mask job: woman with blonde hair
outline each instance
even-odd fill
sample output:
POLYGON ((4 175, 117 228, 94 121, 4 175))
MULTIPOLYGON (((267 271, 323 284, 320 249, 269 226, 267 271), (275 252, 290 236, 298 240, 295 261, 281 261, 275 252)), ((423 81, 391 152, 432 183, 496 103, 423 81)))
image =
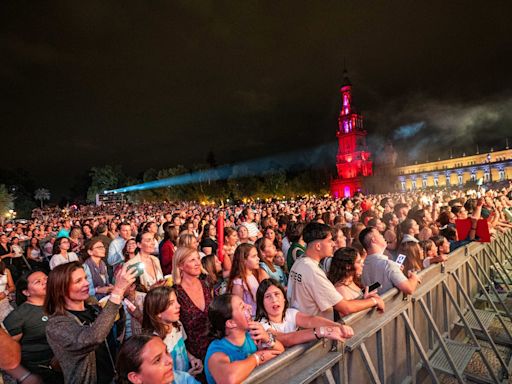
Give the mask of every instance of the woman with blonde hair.
POLYGON ((211 290, 204 281, 199 278, 202 272, 202 267, 199 255, 197 249, 182 246, 177 248, 173 258, 173 280, 176 287, 177 296, 180 307, 180 318, 187 335, 186 343, 187 349, 190 353, 201 360, 204 360, 209 342, 213 339, 209 335, 210 323, 208 319, 208 308, 212 300, 212 295, 211 290))
POLYGON ((197 238, 193 235, 187 232, 182 232, 179 236, 177 242, 177 246, 180 247, 185 247, 192 248, 197 250, 199 245, 197 238))

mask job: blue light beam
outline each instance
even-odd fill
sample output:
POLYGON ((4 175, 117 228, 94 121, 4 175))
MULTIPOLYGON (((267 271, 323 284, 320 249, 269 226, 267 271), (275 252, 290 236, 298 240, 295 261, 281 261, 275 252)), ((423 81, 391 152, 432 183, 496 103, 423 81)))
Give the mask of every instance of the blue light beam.
POLYGON ((114 193, 124 193, 191 184, 203 181, 214 181, 225 180, 231 177, 238 178, 261 175, 273 170, 283 169, 286 170, 301 164, 303 165, 302 169, 321 163, 321 159, 330 152, 334 152, 336 147, 336 143, 329 143, 307 150, 295 151, 274 156, 251 160, 231 165, 221 166, 213 169, 195 172, 152 181, 135 185, 104 191, 105 194, 114 193))

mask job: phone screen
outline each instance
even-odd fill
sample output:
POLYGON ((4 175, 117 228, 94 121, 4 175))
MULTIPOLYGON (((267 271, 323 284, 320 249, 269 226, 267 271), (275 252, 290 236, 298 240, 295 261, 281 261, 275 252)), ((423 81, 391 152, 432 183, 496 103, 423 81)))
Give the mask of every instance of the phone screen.
MULTIPOLYGON (((368 292, 371 292, 376 290, 381 287, 381 284, 378 282, 376 282, 372 284, 368 287, 368 292)), ((363 288, 362 291, 363 294, 365 294, 365 288, 363 288)))
POLYGON ((395 262, 400 265, 402 265, 406 258, 406 255, 400 254, 399 254, 395 262))

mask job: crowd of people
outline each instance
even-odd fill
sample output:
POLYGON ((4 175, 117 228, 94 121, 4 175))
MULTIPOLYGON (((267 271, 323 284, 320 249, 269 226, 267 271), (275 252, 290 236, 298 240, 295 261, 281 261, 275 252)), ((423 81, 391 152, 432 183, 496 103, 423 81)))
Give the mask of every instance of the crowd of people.
POLYGON ((324 339, 342 341, 353 336, 354 331, 336 320, 359 311, 385 311, 384 293, 393 288, 411 295, 421 282, 417 273, 430 265, 446 261, 454 249, 479 238, 476 228, 484 221, 491 236, 512 226, 512 187, 482 191, 420 191, 398 194, 364 196, 360 193, 345 199, 316 198, 248 203, 226 206, 201 205, 192 202, 123 204, 36 209, 31 220, 4 223, 0 228, 0 320, 7 334, 0 329, 2 348, 0 360, 5 382, 42 383, 238 383, 247 378, 256 367, 274 358, 293 345, 324 339))

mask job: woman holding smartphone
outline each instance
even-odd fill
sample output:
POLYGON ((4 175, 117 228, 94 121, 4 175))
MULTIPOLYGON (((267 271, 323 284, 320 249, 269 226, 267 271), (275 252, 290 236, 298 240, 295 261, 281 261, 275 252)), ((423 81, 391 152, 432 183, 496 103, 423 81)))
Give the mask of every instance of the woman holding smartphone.
POLYGON ((135 280, 136 269, 128 270, 127 266, 123 267, 116 277, 116 281, 106 305, 100 312, 97 308, 86 305, 85 301, 89 298, 89 284, 83 267, 77 262, 72 262, 55 267, 49 276, 47 283, 47 292, 44 305, 45 311, 50 316, 46 331, 48 343, 52 349, 61 367, 66 383, 95 384, 110 384, 114 376, 113 356, 112 345, 107 342, 107 338, 112 328, 120 307, 125 292, 135 280))
MULTIPOLYGON (((346 247, 337 250, 334 254, 329 272, 327 276, 333 284, 338 292, 347 300, 355 300, 372 298, 380 304, 382 303, 382 300, 375 291, 379 287, 371 288, 373 290, 367 293, 359 283, 363 268, 363 262, 359 252, 355 249, 350 247, 346 247)), ((367 307, 369 308, 374 307, 375 303, 367 307)))

